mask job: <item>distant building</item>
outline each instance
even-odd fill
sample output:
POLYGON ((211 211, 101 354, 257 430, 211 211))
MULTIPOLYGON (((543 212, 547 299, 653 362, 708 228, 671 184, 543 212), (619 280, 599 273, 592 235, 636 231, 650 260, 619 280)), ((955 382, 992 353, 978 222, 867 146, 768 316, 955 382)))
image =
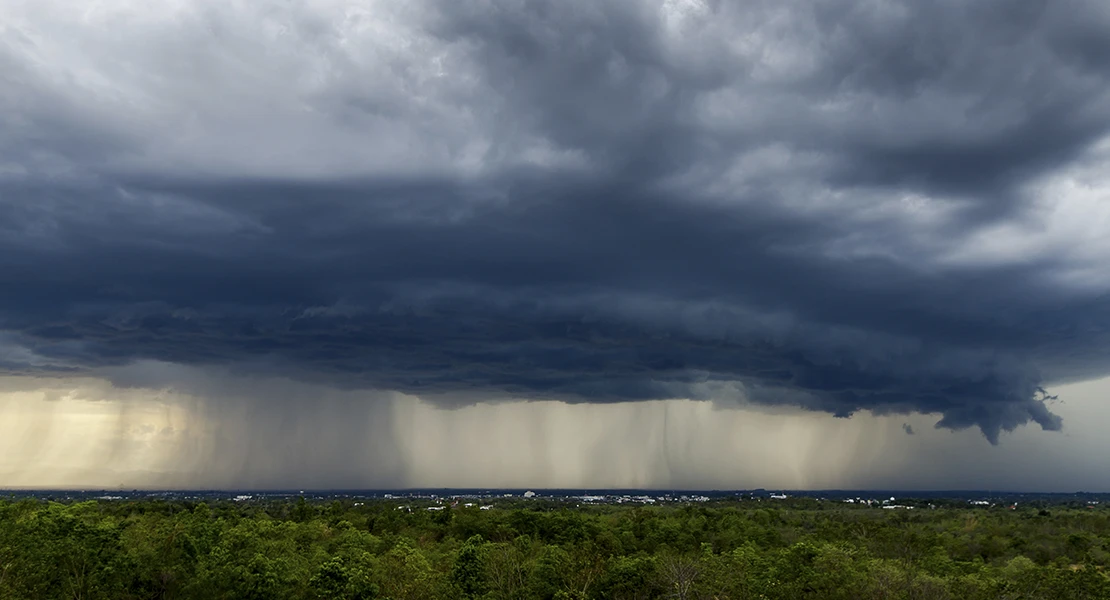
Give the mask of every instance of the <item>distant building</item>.
POLYGON ((536 496, 536 493, 532 491, 526 491, 523 495, 524 498, 532 498, 536 496))

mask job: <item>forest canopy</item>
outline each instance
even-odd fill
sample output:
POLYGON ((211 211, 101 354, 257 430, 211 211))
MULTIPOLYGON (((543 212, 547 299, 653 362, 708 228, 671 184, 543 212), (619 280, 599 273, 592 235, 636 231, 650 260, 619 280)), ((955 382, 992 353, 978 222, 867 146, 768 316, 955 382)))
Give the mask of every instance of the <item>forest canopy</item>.
POLYGON ((887 510, 812 500, 784 502, 719 502, 681 506, 583 506, 549 501, 503 502, 489 510, 449 502, 309 501, 303 499, 208 503, 174 500, 51 502, 36 500, 0 501, 0 599, 309 599, 632 600, 662 598, 697 599, 1081 599, 1110 598, 1110 582, 1104 569, 1110 561, 1110 512, 1101 507, 982 507, 923 505, 914 510, 887 510))

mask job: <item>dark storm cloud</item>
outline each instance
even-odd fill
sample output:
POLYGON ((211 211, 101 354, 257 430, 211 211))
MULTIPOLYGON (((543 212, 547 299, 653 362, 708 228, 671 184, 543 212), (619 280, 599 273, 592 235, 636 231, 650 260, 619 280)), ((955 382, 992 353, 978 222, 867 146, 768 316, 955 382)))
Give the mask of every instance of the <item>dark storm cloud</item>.
POLYGON ((1065 162, 1104 131, 1109 115, 1105 58, 1110 53, 1104 34, 1110 25, 1104 6, 1089 1, 1054 5, 1043 0, 979 2, 900 2, 668 3, 697 24, 676 24, 678 39, 667 39, 667 18, 660 19, 652 4, 616 2, 586 9, 574 2, 563 5, 460 2, 443 5, 438 32, 474 47, 485 78, 501 91, 517 116, 536 124, 561 145, 582 149, 591 159, 630 169, 639 177, 645 169, 688 168, 693 164, 732 158, 736 152, 773 142, 816 151, 833 161, 829 181, 869 186, 896 186, 975 195, 977 201, 999 202, 1011 196, 1011 185, 1065 162), (722 127, 703 127, 710 112, 724 110, 733 118, 722 127))
MULTIPOLYGON (((143 359, 274 372, 351 387, 389 389, 468 400, 501 397, 602 401, 695 397, 796 405, 846 417, 858 411, 940 413, 943 428, 980 427, 989 440, 1032 420, 1047 430, 1062 426, 1045 405, 1044 384, 1107 373, 1110 303, 1100 286, 1060 282, 1060 276, 1089 267, 1065 245, 997 260, 975 243, 985 227, 1026 223, 1040 200, 1029 184, 1082 165, 1110 124, 1106 10, 1098 3, 833 3, 716 4, 451 2, 404 14, 413 47, 454 70, 429 78, 414 58, 397 55, 384 72, 342 53, 340 19, 319 17, 297 41, 330 62, 333 78, 309 94, 274 87, 275 107, 288 95, 312 110, 275 114, 269 128, 249 129, 246 115, 209 100, 152 124, 146 139, 121 121, 98 154, 89 139, 112 124, 78 125, 80 114, 65 112, 75 145, 57 128, 36 139, 34 126, 3 147, 0 214, 0 365, 12 371, 101 370, 143 359), (366 148, 417 153, 400 164, 350 161, 366 148), (304 173, 285 163, 281 141, 301 151, 304 173), (262 136, 249 154, 235 150, 247 134, 262 136), (483 139, 476 167, 466 139, 483 139), (360 75, 400 77, 372 86, 360 75)), ((37 124, 42 109, 31 86, 7 106, 37 124)), ((211 8, 207 18, 231 28, 236 22, 211 8)))

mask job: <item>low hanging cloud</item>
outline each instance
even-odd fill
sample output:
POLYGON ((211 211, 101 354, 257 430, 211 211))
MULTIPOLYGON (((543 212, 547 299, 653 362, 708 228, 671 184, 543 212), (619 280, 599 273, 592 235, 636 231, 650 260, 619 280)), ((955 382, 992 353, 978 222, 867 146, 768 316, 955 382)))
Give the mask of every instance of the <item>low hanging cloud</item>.
POLYGON ((22 375, 108 374, 141 360, 291 377, 341 388, 407 392, 447 404, 512 398, 594 402, 689 398, 801 407, 839 415, 936 413, 941 428, 979 427, 989 441, 1031 421, 1050 431, 1062 428, 1045 387, 1110 373, 1110 212, 1101 200, 1110 189, 1110 71, 1110 14, 1103 3, 993 2, 782 2, 744 6, 693 0, 531 3, 458 1, 252 3, 194 2, 175 6, 111 0, 77 13, 68 2, 0 2, 7 14, 0 60, 0 369, 22 375))

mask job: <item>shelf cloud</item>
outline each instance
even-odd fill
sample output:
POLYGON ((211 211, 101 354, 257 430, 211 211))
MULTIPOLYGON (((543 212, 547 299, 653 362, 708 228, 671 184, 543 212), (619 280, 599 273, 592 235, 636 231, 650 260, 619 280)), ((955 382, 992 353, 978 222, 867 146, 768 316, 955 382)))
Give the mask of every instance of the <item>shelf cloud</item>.
POLYGON ((528 3, 494 0, 387 2, 142 2, 107 0, 78 10, 70 2, 0 0, 0 245, 0 371, 29 378, 98 376, 124 387, 159 387, 127 366, 153 361, 358 390, 412 394, 446 407, 524 399, 598 403, 671 399, 709 400, 726 405, 790 406, 838 415, 936 413, 942 428, 979 428, 990 442, 1027 423, 1058 431, 1051 386, 1110 375, 1110 71, 1110 9, 1102 2, 940 2, 863 1, 731 3, 693 0, 528 3))

